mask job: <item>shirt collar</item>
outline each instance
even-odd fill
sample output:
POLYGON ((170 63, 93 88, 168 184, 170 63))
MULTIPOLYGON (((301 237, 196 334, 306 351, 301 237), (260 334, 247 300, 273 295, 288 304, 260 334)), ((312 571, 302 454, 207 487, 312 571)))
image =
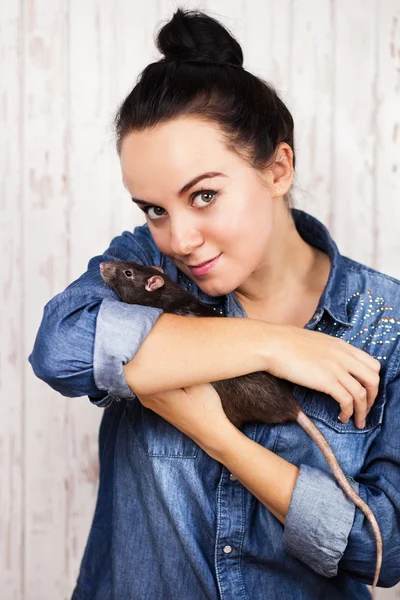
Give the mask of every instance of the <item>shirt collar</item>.
POLYGON ((347 311, 347 283, 346 268, 343 257, 340 253, 327 228, 317 219, 304 211, 297 209, 291 209, 293 218, 298 232, 305 241, 327 253, 331 262, 331 266, 328 280, 320 299, 317 310, 322 315, 321 309, 326 310, 332 318, 342 324, 350 326, 349 317, 347 311))

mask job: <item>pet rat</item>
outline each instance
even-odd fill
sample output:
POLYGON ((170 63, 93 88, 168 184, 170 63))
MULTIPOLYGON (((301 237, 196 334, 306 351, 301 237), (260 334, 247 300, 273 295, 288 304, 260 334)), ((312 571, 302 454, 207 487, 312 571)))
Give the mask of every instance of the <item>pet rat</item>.
MULTIPOLYGON (((346 494, 362 511, 370 523, 376 539, 377 553, 376 569, 373 585, 373 592, 378 581, 381 567, 383 546, 380 529, 373 512, 354 490, 348 481, 326 439, 297 403, 292 392, 292 385, 287 381, 276 377, 265 371, 260 371, 211 383, 219 395, 223 409, 230 421, 239 429, 245 422, 258 421, 269 424, 275 424, 296 421, 317 444, 337 481, 346 494)), ((201 302, 190 292, 182 288, 158 267, 145 266, 132 262, 113 261, 100 263, 100 270, 103 281, 116 292, 123 302, 159 308, 165 312, 183 316, 216 317, 223 316, 216 313, 213 308, 201 302)))

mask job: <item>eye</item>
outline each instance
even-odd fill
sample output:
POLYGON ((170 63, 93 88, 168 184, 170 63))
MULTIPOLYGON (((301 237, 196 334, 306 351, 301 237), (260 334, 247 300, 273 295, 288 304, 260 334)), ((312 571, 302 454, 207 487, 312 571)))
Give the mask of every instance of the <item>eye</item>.
MULTIPOLYGON (((199 208, 205 208, 213 203, 218 192, 212 190, 202 189, 192 194, 191 198, 192 202, 196 197, 201 195, 204 196, 209 196, 208 200, 201 199, 206 202, 206 204, 200 205, 199 208)), ((150 220, 154 221, 160 219, 165 215, 155 212, 160 211, 165 213, 165 209, 160 207, 152 206, 147 206, 142 209, 149 218, 150 220), (153 217, 150 213, 151 209, 155 211, 154 215, 153 217)))
POLYGON ((130 270, 125 270, 124 273, 127 277, 132 277, 133 275, 132 271, 130 270))
POLYGON ((158 211, 162 211, 166 212, 161 207, 149 206, 148 207, 144 207, 143 210, 148 217, 152 220, 156 220, 164 215, 160 214, 162 215, 156 213, 156 216, 153 216, 149 215, 149 211, 152 210, 158 211))
MULTIPOLYGON (((198 196, 209 196, 209 198, 206 202, 206 206, 212 203, 217 193, 218 192, 216 192, 212 190, 207 190, 203 189, 196 192, 192 195, 192 199, 194 199, 198 196)), ((204 200, 204 198, 201 199, 204 200)))

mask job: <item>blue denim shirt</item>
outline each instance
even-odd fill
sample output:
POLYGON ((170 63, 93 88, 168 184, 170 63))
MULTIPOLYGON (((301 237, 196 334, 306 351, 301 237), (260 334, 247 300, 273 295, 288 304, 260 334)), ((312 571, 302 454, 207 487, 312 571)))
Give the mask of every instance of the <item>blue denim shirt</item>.
MULTIPOLYGON (((284 526, 221 463, 211 458, 190 438, 142 404, 125 383, 123 367, 134 355, 163 311, 120 302, 115 293, 101 282, 99 262, 113 260, 129 260, 162 267, 168 275, 226 316, 247 317, 234 293, 210 298, 157 249, 146 224, 115 237, 105 254, 92 258, 85 273, 45 305, 43 317, 29 361, 36 375, 65 397, 86 396, 104 411, 99 434, 100 479, 96 509, 72 600, 142 600, 151 599, 214 600, 330 600, 371 598, 367 585, 373 583, 376 555, 375 540, 368 522, 338 486, 317 446, 295 422, 281 425, 246 424, 240 429, 245 435, 300 468, 284 526)), ((330 276, 315 313, 306 328, 325 332, 367 351, 381 362, 379 393, 362 430, 356 428, 352 418, 346 425, 338 421, 339 403, 322 393, 295 385, 294 392, 303 409, 324 433, 353 487, 375 513, 383 535, 383 564, 378 585, 389 588, 400 581, 400 282, 341 255, 325 227, 310 215, 294 208, 293 215, 301 237, 329 254, 331 261, 330 276)))

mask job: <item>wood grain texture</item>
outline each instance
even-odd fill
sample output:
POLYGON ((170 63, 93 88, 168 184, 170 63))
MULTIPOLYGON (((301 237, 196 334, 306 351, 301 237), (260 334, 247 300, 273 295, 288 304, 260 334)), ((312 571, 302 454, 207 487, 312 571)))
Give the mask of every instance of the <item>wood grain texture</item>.
POLYGON ((317 3, 311 0, 293 2, 292 25, 290 35, 292 39, 292 48, 288 80, 288 102, 295 122, 297 159, 296 167, 298 174, 295 181, 294 192, 297 204, 331 227, 332 221, 334 198, 332 187, 332 146, 333 124, 332 120, 334 104, 333 87, 335 67, 333 51, 333 28, 332 3, 328 0, 322 0, 317 3))
POLYGON ((24 460, 25 429, 23 420, 25 407, 25 382, 22 375, 25 370, 25 358, 23 352, 24 324, 23 307, 24 289, 23 226, 22 185, 23 161, 21 155, 22 131, 22 81, 23 75, 20 48, 21 33, 20 28, 21 21, 20 6, 15 3, 8 3, 1 7, 0 32, 0 127, 2 133, 0 139, 0 251, 3 257, 0 268, 0 299, 1 313, 8 317, 0 319, 0 536, 0 595, 8 600, 19 600, 23 597, 24 579, 24 529, 23 525, 25 501, 24 460))
MULTIPOLYGON (((2 252, 0 305, 3 317, 0 324, 0 600, 68 600, 74 587, 93 514, 98 484, 97 435, 102 412, 85 398, 66 399, 34 376, 28 360, 46 302, 85 271, 90 258, 105 251, 113 237, 145 220, 123 187, 111 123, 117 107, 134 84, 142 68, 160 57, 153 41, 154 34, 180 4, 178 0, 154 0, 138 3, 127 0, 23 0, 0 3, 0 124, 2 130, 0 172, 0 248, 2 252)), ((293 190, 296 203, 328 225, 342 253, 400 279, 400 108, 400 0, 206 0, 201 3, 189 0, 186 7, 204 9, 225 23, 243 46, 245 67, 273 85, 292 112, 295 121, 297 172, 293 190)), ((377 600, 400 599, 400 587, 377 590, 377 600)))
POLYGON ((377 28, 378 4, 373 0, 357 1, 352 2, 336 1, 333 13, 335 42, 334 47, 334 124, 332 140, 334 213, 332 227, 335 239, 342 253, 352 257, 357 256, 360 261, 372 266, 376 264, 375 226, 376 208, 373 167, 375 154, 376 127, 374 118, 377 108, 376 92, 377 62, 377 28))
MULTIPOLYGON (((22 25, 22 58, 24 67, 23 90, 23 146, 24 170, 22 174, 24 239, 23 244, 24 276, 26 295, 24 299, 24 341, 26 355, 34 337, 45 302, 68 284, 68 195, 65 171, 68 158, 66 142, 68 101, 67 22, 67 3, 62 0, 51 2, 38 0, 23 2, 22 25)), ((68 475, 69 443, 67 426, 69 403, 41 381, 31 376, 31 367, 25 363, 24 373, 26 378, 24 414, 25 429, 24 444, 25 483, 24 548, 24 597, 36 600, 53 597, 64 598, 69 590, 67 548, 66 544, 68 503, 65 484, 68 475)))
POLYGON ((387 10, 377 12, 377 47, 376 52, 378 68, 375 81, 376 85, 375 93, 377 109, 374 119, 375 140, 374 183, 376 215, 375 238, 375 259, 377 268, 395 277, 400 278, 400 241, 399 229, 400 221, 400 64, 400 0, 390 0, 385 3, 387 10))

